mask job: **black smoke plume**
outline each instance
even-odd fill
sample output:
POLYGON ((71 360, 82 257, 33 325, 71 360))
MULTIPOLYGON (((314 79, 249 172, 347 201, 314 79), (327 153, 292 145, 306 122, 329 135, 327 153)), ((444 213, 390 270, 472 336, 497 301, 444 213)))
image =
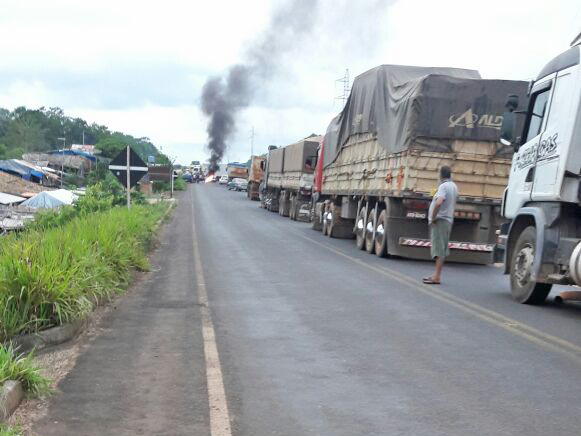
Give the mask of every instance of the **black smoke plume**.
POLYGON ((226 150, 227 142, 235 131, 237 114, 251 103, 254 90, 259 82, 262 83, 270 78, 276 71, 284 55, 294 48, 307 34, 314 24, 319 0, 291 0, 281 4, 272 17, 269 25, 260 38, 253 43, 246 52, 245 62, 230 67, 225 77, 212 77, 203 85, 201 104, 203 113, 209 118, 207 127, 208 141, 208 148, 211 154, 210 161, 210 171, 216 171, 218 163, 222 158, 226 150))

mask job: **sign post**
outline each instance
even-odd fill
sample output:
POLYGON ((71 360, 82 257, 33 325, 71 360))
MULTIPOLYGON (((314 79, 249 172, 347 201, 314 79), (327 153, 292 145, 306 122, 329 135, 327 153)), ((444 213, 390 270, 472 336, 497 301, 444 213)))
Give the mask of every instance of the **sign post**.
POLYGON ((171 192, 170 197, 173 198, 174 186, 174 172, 173 163, 172 161, 171 168, 171 192))
POLYGON ((131 203, 130 188, 131 190, 130 181, 130 148, 131 147, 127 146, 126 151, 126 160, 127 164, 126 168, 126 185, 127 205, 128 209, 130 209, 131 203))
POLYGON ((144 175, 148 173, 148 168, 141 158, 127 145, 126 150, 121 151, 110 163, 109 168, 126 189, 127 201, 127 207, 130 208, 131 200, 130 191, 144 175))

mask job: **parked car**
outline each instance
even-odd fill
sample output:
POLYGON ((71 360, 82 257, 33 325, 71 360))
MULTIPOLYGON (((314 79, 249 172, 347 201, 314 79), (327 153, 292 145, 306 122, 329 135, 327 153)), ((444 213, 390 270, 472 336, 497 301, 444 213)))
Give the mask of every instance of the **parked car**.
POLYGON ((232 180, 227 183, 227 189, 230 190, 236 190, 236 183, 233 178, 232 180))
POLYGON ((193 183, 193 177, 191 173, 187 172, 182 175, 182 179, 189 183, 193 183))
POLYGON ((237 191, 242 191, 247 192, 248 182, 246 179, 239 178, 235 178, 234 180, 233 178, 235 188, 233 188, 237 191))
POLYGON ((219 180, 219 184, 227 184, 228 182, 228 176, 226 175, 222 175, 219 180))

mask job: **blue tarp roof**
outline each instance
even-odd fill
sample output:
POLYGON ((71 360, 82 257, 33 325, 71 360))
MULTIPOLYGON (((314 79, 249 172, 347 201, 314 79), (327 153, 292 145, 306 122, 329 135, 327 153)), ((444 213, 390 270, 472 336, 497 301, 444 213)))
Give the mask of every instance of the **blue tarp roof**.
POLYGON ((0 160, 0 171, 19 176, 26 180, 30 180, 32 176, 37 178, 42 179, 44 175, 43 173, 20 163, 15 160, 11 159, 12 160, 0 160))
POLYGON ((88 159, 92 161, 92 162, 96 162, 97 158, 93 155, 89 153, 78 150, 68 150, 64 149, 66 150, 57 150, 49 151, 48 154, 52 154, 71 155, 83 157, 88 159))

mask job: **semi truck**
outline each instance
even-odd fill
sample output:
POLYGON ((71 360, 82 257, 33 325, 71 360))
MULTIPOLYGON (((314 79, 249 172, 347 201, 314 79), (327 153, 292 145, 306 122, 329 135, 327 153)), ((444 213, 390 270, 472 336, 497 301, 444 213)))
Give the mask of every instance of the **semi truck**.
POLYGON ((270 147, 267 158, 266 170, 264 179, 261 206, 271 211, 277 212, 282 216, 289 217, 294 220, 309 222, 310 218, 311 198, 317 154, 321 136, 312 135, 295 143, 282 148, 270 147))
POLYGON ((250 159, 250 164, 248 176, 248 182, 247 195, 250 200, 259 200, 259 188, 264 176, 264 172, 266 161, 266 155, 258 156, 253 155, 250 159))
POLYGON ((528 103, 525 111, 515 111, 520 104, 519 96, 511 95, 507 102, 507 111, 504 115, 500 139, 503 144, 514 147, 514 153, 508 185, 503 196, 502 215, 511 221, 502 227, 499 239, 500 247, 504 248, 504 272, 510 275, 510 286, 512 295, 517 302, 528 304, 539 304, 546 300, 553 284, 576 285, 581 286, 581 67, 580 63, 581 33, 572 43, 570 48, 550 61, 530 84, 528 91, 528 103), (521 129, 516 122, 523 113, 524 124, 521 129))
POLYGON ((237 162, 231 162, 227 164, 227 170, 228 182, 235 178, 248 179, 248 169, 246 164, 237 162))
POLYGON ((503 222, 500 212, 502 195, 508 179, 513 149, 498 142, 507 94, 516 94, 526 99, 526 82, 501 80, 482 80, 478 71, 452 68, 382 65, 357 76, 344 109, 330 124, 319 149, 311 211, 313 227, 331 237, 354 238, 358 248, 381 257, 394 256, 429 260, 431 246, 427 216, 429 205, 439 183, 439 169, 444 165, 451 167, 453 180, 459 188, 459 194, 449 246, 451 251, 449 261, 485 264, 492 262, 497 230, 503 222))

